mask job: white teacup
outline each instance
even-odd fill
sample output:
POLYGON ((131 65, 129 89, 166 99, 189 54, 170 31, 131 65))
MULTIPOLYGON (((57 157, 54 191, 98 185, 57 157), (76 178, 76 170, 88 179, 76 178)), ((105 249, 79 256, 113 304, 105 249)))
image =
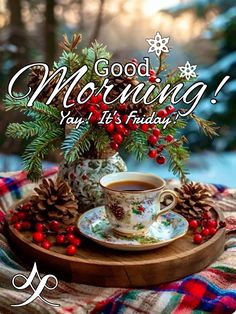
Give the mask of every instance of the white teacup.
POLYGON ((164 180, 161 178, 152 174, 133 172, 121 172, 103 176, 100 182, 105 198, 105 208, 107 217, 114 231, 119 235, 130 236, 141 235, 145 233, 152 223, 157 220, 158 215, 175 207, 177 201, 177 197, 176 193, 170 190, 163 190, 166 184, 164 180), (136 190, 119 190, 117 187, 121 188, 123 182, 141 182, 146 183, 152 187, 150 189, 136 190), (160 202, 165 196, 170 196, 173 200, 171 204, 162 209, 160 207, 160 202))

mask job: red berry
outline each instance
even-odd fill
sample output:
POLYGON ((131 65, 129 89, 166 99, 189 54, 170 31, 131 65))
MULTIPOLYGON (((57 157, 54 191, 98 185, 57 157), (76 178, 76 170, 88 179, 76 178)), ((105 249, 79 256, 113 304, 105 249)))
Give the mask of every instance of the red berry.
POLYGON ((126 103, 123 103, 119 105, 118 108, 119 111, 123 111, 127 109, 127 107, 126 103))
POLYGON ((167 116, 168 115, 166 110, 164 109, 162 109, 157 112, 157 116, 163 118, 167 116))
POLYGON ((202 224, 203 227, 208 227, 208 220, 207 219, 203 219, 201 224, 202 224))
POLYGON ((157 156, 157 151, 155 150, 150 150, 148 154, 149 157, 152 158, 156 158, 157 156))
POLYGON ((189 223, 189 227, 192 229, 196 229, 198 226, 198 221, 196 220, 191 220, 189 223))
POLYGON ((70 227, 69 225, 66 229, 66 231, 68 234, 72 234, 75 233, 76 227, 72 225, 70 227))
POLYGON ((97 110, 96 109, 93 113, 93 115, 97 120, 101 119, 101 112, 97 110))
POLYGON ((96 98, 98 103, 102 101, 103 96, 100 92, 97 96, 96 94, 96 98))
POLYGON ((156 81, 156 76, 150 76, 148 80, 150 81, 148 82, 155 83, 156 81))
POLYGON ((135 58, 133 58, 131 59, 132 63, 138 64, 138 60, 135 58))
POLYGON ((140 127, 141 130, 145 132, 147 132, 149 128, 149 125, 147 124, 142 124, 140 127))
POLYGON ((121 144, 123 140, 123 138, 121 134, 115 133, 117 134, 112 135, 114 136, 112 137, 114 142, 118 144, 121 144))
POLYGON ((145 68, 141 68, 140 71, 141 74, 145 74, 146 72, 145 68))
POLYGON ((199 244, 201 244, 203 240, 203 238, 201 234, 195 234, 193 239, 194 243, 199 244))
POLYGON ((119 145, 117 143, 113 142, 111 142, 110 145, 111 148, 116 151, 119 149, 119 145))
POLYGON ((159 153, 163 151, 164 147, 164 145, 160 144, 161 145, 157 145, 157 150, 159 153))
POLYGON ((126 136, 129 134, 129 131, 126 129, 125 128, 123 135, 126 136))
POLYGON ((129 120, 128 125, 128 127, 131 128, 129 129, 134 131, 137 130, 138 126, 137 124, 133 123, 133 121, 129 120))
POLYGON ((33 234, 33 238, 34 242, 39 243, 41 243, 44 239, 44 234, 41 232, 36 232, 34 233, 33 234))
POLYGON ((14 225, 14 228, 19 231, 22 229, 22 223, 18 222, 17 221, 14 225))
POLYGON ((88 109, 89 112, 93 112, 97 110, 96 106, 92 105, 90 105, 88 109))
POLYGON ((217 231, 217 229, 213 227, 212 226, 209 230, 210 235, 215 235, 215 234, 217 231))
POLYGON ((166 162, 166 158, 163 156, 161 155, 156 158, 156 162, 159 164, 164 164, 166 162))
POLYGON ((155 135, 149 135, 148 140, 148 141, 151 145, 155 145, 158 139, 155 135))
POLYGON ((206 236, 208 236, 210 232, 208 228, 203 228, 202 233, 201 231, 202 236, 208 237, 206 236))
POLYGON ((25 230, 29 230, 31 227, 31 225, 29 221, 26 221, 22 222, 22 229, 25 230))
POLYGON ((51 220, 49 227, 50 225, 50 230, 56 232, 58 232, 60 227, 60 225, 58 221, 54 220, 52 222, 51 220))
POLYGON ((109 109, 108 105, 102 102, 99 104, 100 109, 103 111, 107 111, 109 109))
POLYGON ((149 71, 150 76, 156 76, 156 74, 155 70, 151 69, 149 71))
POLYGON ((72 242, 72 244, 76 246, 77 247, 81 244, 81 240, 79 238, 75 238, 72 242))
POLYGON ((220 221, 219 224, 220 228, 222 228, 226 227, 226 222, 224 221, 220 221))
POLYGON ((167 137, 166 135, 164 139, 166 140, 164 141, 171 142, 174 140, 174 137, 171 135, 167 135, 167 137))
POLYGON ((96 124, 98 120, 93 114, 89 119, 89 122, 92 124, 96 124))
POLYGON ((108 123, 110 124, 105 124, 105 126, 104 127, 107 132, 113 132, 114 130, 114 123, 112 122, 108 123))
POLYGON ((56 243, 59 244, 63 244, 65 241, 65 235, 61 234, 60 234, 56 236, 56 243))
POLYGON ((213 219, 210 219, 208 222, 208 227, 215 228, 217 227, 217 221, 213 219))
POLYGON ((25 220, 27 215, 26 214, 25 212, 18 212, 17 215, 19 220, 25 220))
POLYGON ((11 223, 13 223, 13 224, 17 222, 18 222, 18 216, 19 215, 15 214, 11 217, 11 223))
POLYGON ((128 115, 126 114, 124 115, 123 115, 121 120, 122 122, 122 123, 126 124, 127 118, 128 120, 128 115))
POLYGON ((153 129, 152 133, 154 134, 152 135, 156 135, 154 136, 159 137, 161 133, 159 129, 155 128, 156 129, 153 129))
POLYGON ((45 226, 43 226, 45 225, 41 223, 37 223, 35 226, 35 230, 40 232, 44 231, 45 226))
POLYGON ((175 111, 175 107, 173 105, 169 105, 165 107, 165 109, 168 115, 174 112, 175 111))
POLYGON ((72 256, 76 254, 76 250, 77 250, 75 245, 71 245, 73 244, 69 245, 66 249, 66 251, 67 255, 72 256))
POLYGON ((31 208, 32 204, 30 203, 25 203, 27 204, 23 204, 21 208, 23 211, 29 211, 31 208))
POLYGON ((125 130, 125 129, 124 125, 120 124, 116 124, 115 128, 116 126, 116 131, 121 134, 123 134, 125 130))
POLYGON ((45 249, 49 250, 52 245, 50 241, 49 240, 45 240, 41 243, 41 247, 43 247, 45 249))
POLYGON ((205 212, 203 215, 203 219, 211 219, 211 217, 212 217, 210 212, 205 212))
POLYGON ((67 240, 72 243, 75 238, 74 234, 70 234, 72 233, 68 234, 67 233, 66 238, 67 240))
POLYGON ((143 212, 145 211, 145 208, 143 206, 139 206, 138 209, 138 211, 143 212))

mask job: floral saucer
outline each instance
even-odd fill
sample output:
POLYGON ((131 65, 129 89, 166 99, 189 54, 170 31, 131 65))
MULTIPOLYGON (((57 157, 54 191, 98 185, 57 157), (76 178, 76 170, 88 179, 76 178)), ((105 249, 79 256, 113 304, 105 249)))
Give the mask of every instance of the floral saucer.
POLYGON ((104 205, 100 207, 97 207, 86 212, 79 218, 78 225, 81 234, 97 243, 106 247, 120 250, 133 251, 151 250, 168 244, 185 235, 188 229, 188 223, 184 217, 172 211, 160 215, 156 222, 153 223, 149 228, 146 234, 142 236, 135 236, 131 238, 122 237, 114 234, 106 216, 104 205))

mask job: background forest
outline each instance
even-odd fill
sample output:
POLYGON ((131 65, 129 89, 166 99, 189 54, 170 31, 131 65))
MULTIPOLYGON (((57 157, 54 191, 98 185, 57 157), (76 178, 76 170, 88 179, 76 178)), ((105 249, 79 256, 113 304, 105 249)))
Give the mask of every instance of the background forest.
MULTIPOLYGON (((158 31, 164 36, 172 37, 170 44, 172 48, 167 62, 171 68, 184 64, 188 60, 192 63, 198 65, 198 73, 201 79, 207 82, 210 87, 210 93, 199 106, 200 115, 213 120, 221 127, 219 137, 212 141, 200 134, 196 128, 190 124, 185 132, 190 142, 192 152, 201 152, 207 150, 219 152, 236 150, 236 108, 235 104, 236 94, 236 42, 234 37, 236 32, 236 5, 235 0, 193 0, 170 0, 166 1, 146 0, 50 0, 46 1, 24 0, 0 0, 0 78, 1 82, 0 99, 4 96, 10 77, 25 64, 35 61, 44 61, 51 65, 61 51, 58 44, 64 33, 69 35, 75 32, 83 33, 83 46, 92 43, 95 39, 106 44, 113 54, 113 60, 129 60, 135 57, 141 61, 143 56, 147 54, 147 44, 144 38, 151 38, 158 31), (220 81, 226 75, 231 75, 231 80, 217 98, 218 102, 213 106, 209 101, 220 81)), ((4 136, 6 127, 10 121, 20 121, 21 117, 17 112, 5 113, 0 101, 0 152, 7 154, 20 154, 23 150, 25 143, 14 141, 4 136)), ((25 87, 25 81, 18 85, 19 90, 25 87)), ((58 156, 49 156, 49 160, 56 161, 58 156)))

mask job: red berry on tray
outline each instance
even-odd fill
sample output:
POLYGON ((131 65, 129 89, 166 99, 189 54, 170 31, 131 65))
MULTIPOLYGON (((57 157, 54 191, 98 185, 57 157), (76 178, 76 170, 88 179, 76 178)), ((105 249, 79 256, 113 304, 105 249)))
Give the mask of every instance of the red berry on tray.
POLYGON ((19 219, 18 218, 17 214, 13 214, 13 216, 11 218, 11 223, 16 224, 14 223, 18 222, 19 219))
POLYGON ((203 219, 202 222, 202 226, 204 227, 208 227, 208 219, 203 219))
POLYGON ((18 212, 17 215, 19 220, 25 220, 27 215, 26 214, 25 212, 18 212))
POLYGON ((202 236, 206 236, 205 237, 209 236, 210 232, 208 228, 203 228, 202 233, 201 231, 202 236))
POLYGON ((207 219, 207 220, 212 218, 211 213, 209 212, 205 212, 203 215, 203 219, 207 219))
POLYGON ((196 220, 191 220, 189 223, 189 227, 192 229, 196 229, 198 226, 198 221, 196 220))
POLYGON ((45 240, 41 243, 41 247, 43 247, 45 249, 49 250, 52 245, 50 241, 49 240, 45 240))
POLYGON ((60 227, 60 225, 58 221, 54 220, 50 222, 50 230, 56 232, 58 232, 60 227))
POLYGON ((193 239, 194 243, 199 244, 201 244, 203 240, 203 238, 201 234, 195 234, 193 239))
POLYGON ((41 243, 44 239, 44 234, 42 232, 38 232, 38 231, 34 233, 33 234, 33 238, 34 242, 39 243, 41 243))
POLYGON ((66 229, 66 232, 69 234, 73 234, 75 232, 76 228, 76 226, 72 225, 70 227, 69 225, 66 229))
POLYGON ((37 223, 35 226, 35 230, 40 232, 44 231, 45 227, 44 224, 40 223, 37 223))
POLYGON ((31 203, 26 203, 22 205, 21 209, 24 211, 29 211, 32 205, 31 203))
POLYGON ((64 244, 65 242, 65 235, 61 234, 60 234, 56 236, 56 243, 59 244, 64 244))
POLYGON ((25 230, 29 230, 31 227, 31 223, 29 221, 26 221, 22 222, 22 229, 25 230))
POLYGON ((81 240, 79 238, 75 238, 72 242, 72 244, 76 246, 77 247, 81 244, 81 240))
POLYGON ((208 227, 216 228, 217 226, 217 221, 213 219, 210 219, 208 222, 208 227))
POLYGON ((217 230, 216 228, 212 227, 209 229, 210 236, 211 234, 212 236, 216 234, 217 230))
POLYGON ((71 256, 75 255, 77 250, 75 245, 72 244, 70 245, 66 248, 66 251, 67 255, 71 256))
POLYGON ((14 228, 19 231, 22 229, 22 223, 18 222, 17 221, 14 225, 14 228))
POLYGON ((76 237, 72 234, 67 234, 66 237, 67 240, 72 243, 75 238, 76 237))

